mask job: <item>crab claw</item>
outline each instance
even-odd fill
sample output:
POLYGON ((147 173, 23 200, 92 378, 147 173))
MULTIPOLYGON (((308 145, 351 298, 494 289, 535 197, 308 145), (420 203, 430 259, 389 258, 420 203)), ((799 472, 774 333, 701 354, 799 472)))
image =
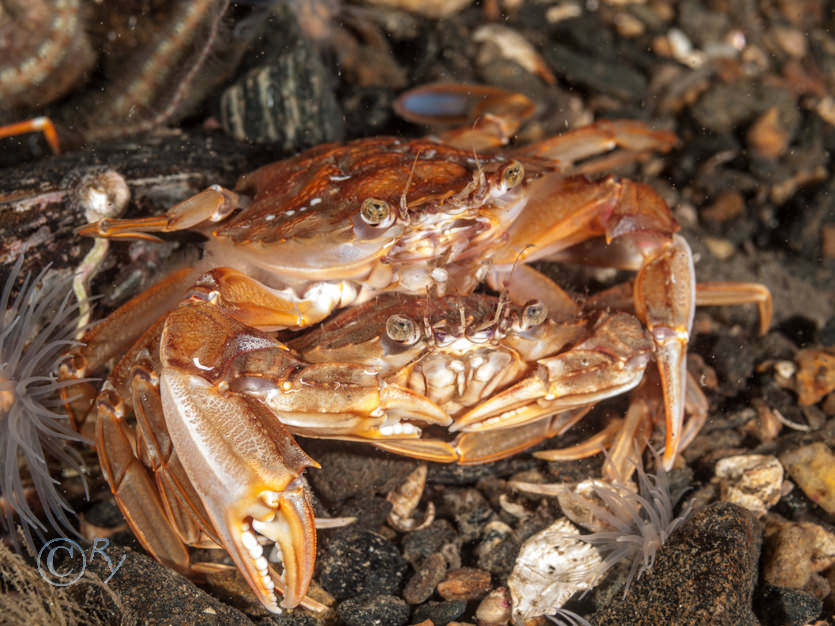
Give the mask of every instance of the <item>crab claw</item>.
POLYGON ((287 430, 268 409, 255 400, 226 391, 203 378, 172 367, 162 369, 160 389, 167 428, 180 460, 204 507, 221 542, 263 605, 272 612, 280 612, 270 567, 256 533, 279 546, 284 564, 284 581, 285 595, 281 605, 290 609, 302 601, 312 576, 316 550, 315 519, 299 478, 304 467, 319 466, 301 450, 287 430))

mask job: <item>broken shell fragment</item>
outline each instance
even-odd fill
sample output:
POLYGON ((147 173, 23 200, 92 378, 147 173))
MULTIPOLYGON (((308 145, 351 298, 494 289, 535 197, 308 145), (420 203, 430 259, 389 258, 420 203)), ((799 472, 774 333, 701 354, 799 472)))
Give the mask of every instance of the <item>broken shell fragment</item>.
POLYGON ((594 588, 605 571, 601 557, 595 547, 579 539, 580 533, 578 528, 565 518, 561 518, 544 530, 532 536, 523 544, 512 573, 508 579, 514 619, 521 620, 554 613, 576 592, 594 588))

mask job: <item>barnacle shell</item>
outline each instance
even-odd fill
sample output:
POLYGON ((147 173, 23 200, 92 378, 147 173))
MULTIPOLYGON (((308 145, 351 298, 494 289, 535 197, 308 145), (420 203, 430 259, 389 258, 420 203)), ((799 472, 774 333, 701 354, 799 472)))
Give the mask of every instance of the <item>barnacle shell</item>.
POLYGON ((565 518, 561 518, 550 526, 529 538, 523 545, 508 581, 512 602, 514 618, 521 620, 554 613, 576 592, 593 588, 605 572, 602 559, 596 548, 580 539, 580 530, 565 518))

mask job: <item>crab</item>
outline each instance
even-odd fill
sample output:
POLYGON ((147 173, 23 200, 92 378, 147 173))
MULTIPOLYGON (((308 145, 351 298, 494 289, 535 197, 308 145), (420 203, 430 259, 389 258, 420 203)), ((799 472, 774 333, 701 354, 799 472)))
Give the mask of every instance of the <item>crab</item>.
MULTIPOLYGON (((694 397, 684 365, 695 304, 758 303, 765 327, 770 316, 770 296, 764 286, 732 283, 696 284, 690 250, 664 201, 647 185, 609 176, 593 180, 585 175, 602 167, 590 157, 619 147, 615 160, 671 148, 675 137, 634 122, 602 122, 523 148, 500 147, 533 106, 526 98, 488 87, 438 85, 409 92, 398 102, 402 115, 423 118, 438 107, 452 113, 443 119, 459 123, 465 110, 479 120, 466 129, 435 139, 374 138, 320 146, 243 176, 233 191, 215 185, 156 217, 100 220, 81 229, 82 234, 109 239, 157 239, 157 233, 194 230, 208 237, 202 261, 174 273, 91 329, 63 365, 63 377, 80 379, 112 366, 99 395, 87 382, 65 388, 66 405, 76 427, 95 438, 103 471, 132 530, 153 556, 187 574, 219 567, 190 561, 187 546, 223 546, 266 608, 279 611, 275 587, 282 591, 284 608, 303 604, 313 568, 316 523, 303 488, 302 471, 317 464, 296 443, 294 435, 368 441, 391 451, 441 462, 478 463, 502 457, 563 431, 600 399, 638 387, 621 432, 632 433, 662 412, 666 425, 665 465, 670 467, 683 443, 698 429, 703 411, 685 428, 685 403, 694 397), (638 271, 634 281, 590 300, 584 308, 528 262, 543 259, 585 260, 638 271), (507 363, 490 381, 460 383, 461 360, 450 355, 459 349, 472 357, 478 340, 488 341, 486 363, 507 363), (273 541, 281 548, 284 577, 274 574, 259 541, 273 541), (301 338, 277 341, 278 331, 300 332, 345 307, 354 307, 301 338), (409 322, 404 312, 388 314, 380 331, 380 301, 425 312, 409 322), (482 281, 501 294, 501 304, 469 296, 482 281), (437 429, 460 433, 453 443, 430 435, 437 429)), ((572 458, 618 440, 613 426, 585 448, 562 453, 572 458)))

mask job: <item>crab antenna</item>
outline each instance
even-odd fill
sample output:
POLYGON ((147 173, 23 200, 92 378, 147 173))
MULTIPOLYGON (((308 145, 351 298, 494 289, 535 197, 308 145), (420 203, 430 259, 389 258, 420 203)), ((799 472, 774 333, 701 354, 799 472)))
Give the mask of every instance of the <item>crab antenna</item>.
POLYGON ((406 198, 406 195, 414 174, 416 166, 422 152, 420 149, 416 154, 416 155, 411 168, 403 191, 400 200, 400 215, 401 219, 408 222, 408 210, 406 198))

